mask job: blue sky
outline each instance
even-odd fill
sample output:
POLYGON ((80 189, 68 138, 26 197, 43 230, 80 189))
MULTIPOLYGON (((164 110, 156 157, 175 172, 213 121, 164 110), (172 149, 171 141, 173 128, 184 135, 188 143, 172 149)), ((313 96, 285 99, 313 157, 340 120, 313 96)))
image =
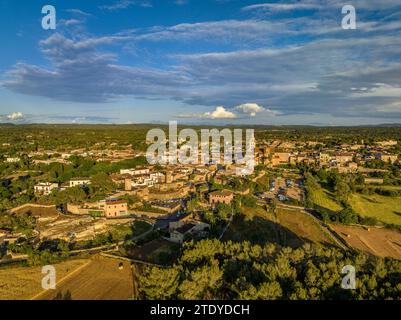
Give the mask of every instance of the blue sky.
POLYGON ((401 4, 399 0, 357 0, 344 2, 335 0, 275 1, 205 0, 140 0, 76 1, 0 0, 0 122, 97 123, 132 123, 178 121, 182 123, 355 125, 401 122, 401 4), (41 8, 47 4, 53 5, 57 12, 57 30, 43 30, 41 26, 41 8), (344 30, 341 26, 343 15, 340 10, 344 4, 352 4, 356 8, 357 26, 356 30, 344 30))

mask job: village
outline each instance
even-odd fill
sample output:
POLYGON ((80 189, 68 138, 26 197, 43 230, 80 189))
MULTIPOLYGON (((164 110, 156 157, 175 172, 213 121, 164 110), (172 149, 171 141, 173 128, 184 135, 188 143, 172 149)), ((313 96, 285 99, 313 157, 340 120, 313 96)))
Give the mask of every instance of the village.
MULTIPOLYGON (((139 165, 132 168, 122 169, 108 176, 114 187, 102 198, 73 201, 69 200, 63 203, 51 204, 46 202, 51 195, 62 193, 69 189, 78 189, 87 190, 91 185, 91 177, 75 177, 62 183, 50 179, 44 180, 38 175, 34 178, 33 193, 39 203, 26 203, 10 210, 11 213, 36 213, 35 241, 62 240, 67 242, 88 241, 108 232, 112 226, 131 225, 136 221, 143 221, 149 225, 149 229, 144 232, 145 236, 157 230, 159 234, 149 242, 162 240, 181 245, 185 241, 223 235, 225 229, 224 224, 229 224, 232 217, 230 211, 219 223, 223 224, 219 229, 220 234, 210 231, 217 228, 214 219, 210 219, 210 212, 215 214, 225 206, 232 208, 234 199, 242 197, 256 198, 259 205, 270 205, 274 202, 302 204, 305 200, 304 177, 297 168, 301 166, 308 166, 336 172, 340 174, 362 174, 364 184, 380 185, 385 181, 376 175, 386 170, 368 167, 370 162, 378 161, 390 164, 399 164, 399 155, 390 152, 398 141, 379 141, 373 145, 344 144, 327 147, 316 141, 301 143, 280 140, 266 141, 258 141, 255 151, 257 169, 252 176, 237 176, 239 164, 226 165, 217 163, 193 165, 160 166, 156 165, 139 165), (251 182, 262 181, 263 186, 257 190, 248 186, 251 182), (52 214, 42 214, 50 210, 52 214)), ((52 164, 69 165, 71 156, 88 157, 97 162, 107 161, 113 163, 143 156, 143 152, 134 152, 129 145, 126 149, 112 150, 117 144, 111 144, 111 150, 96 151, 96 147, 90 151, 75 150, 65 153, 38 151, 24 155, 4 156, 4 163, 18 163, 24 157, 29 159, 33 165, 48 165, 52 164)), ((22 234, 2 229, 0 241, 4 244, 16 243, 22 234)), ((19 174, 15 172, 2 179, 4 185, 11 184, 13 179, 30 180, 29 174, 19 174)), ((4 258, 21 258, 19 254, 8 251, 4 258)))

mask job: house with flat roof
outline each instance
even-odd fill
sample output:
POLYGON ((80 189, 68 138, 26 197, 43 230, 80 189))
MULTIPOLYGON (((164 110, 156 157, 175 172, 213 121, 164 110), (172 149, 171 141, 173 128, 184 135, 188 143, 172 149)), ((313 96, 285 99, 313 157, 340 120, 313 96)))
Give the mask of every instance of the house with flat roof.
POLYGON ((34 187, 34 193, 37 195, 48 195, 54 190, 58 189, 59 185, 58 183, 42 182, 37 184, 34 187))
POLYGON ((90 178, 74 178, 69 181, 69 187, 74 187, 78 186, 82 187, 87 185, 91 183, 90 178))

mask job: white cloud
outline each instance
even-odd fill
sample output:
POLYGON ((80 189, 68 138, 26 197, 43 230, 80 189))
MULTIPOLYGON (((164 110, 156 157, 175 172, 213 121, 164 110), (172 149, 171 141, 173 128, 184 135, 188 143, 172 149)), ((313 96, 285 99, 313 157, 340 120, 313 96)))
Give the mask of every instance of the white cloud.
POLYGON ((376 111, 378 112, 387 113, 400 113, 401 111, 401 102, 396 102, 386 105, 379 106, 376 111))
MULTIPOLYGON (((398 61, 401 53, 401 39, 398 33, 387 33, 400 27, 399 21, 367 20, 359 24, 360 28, 345 38, 337 19, 300 17, 273 21, 255 20, 228 20, 178 24, 174 26, 158 26, 138 29, 97 37, 86 33, 72 38, 65 34, 56 33, 40 43, 40 50, 50 62, 48 68, 33 64, 19 63, 5 74, 5 80, 0 80, 0 86, 18 93, 49 98, 60 101, 93 102, 112 102, 122 97, 134 97, 148 99, 167 99, 194 106, 210 107, 211 112, 198 111, 194 108, 188 109, 188 114, 179 117, 203 119, 233 118, 238 119, 250 118, 254 121, 261 121, 277 114, 314 114, 377 117, 376 109, 382 105, 394 113, 394 118, 401 119, 401 114, 398 105, 391 105, 401 98, 401 65, 398 61), (129 44, 136 46, 138 40, 171 40, 188 40, 192 50, 179 51, 169 50, 165 54, 168 60, 162 69, 146 63, 123 64, 115 48, 129 44), (279 45, 259 45, 281 36, 285 32, 296 35, 313 33, 321 37, 328 30, 339 30, 339 34, 330 32, 330 38, 315 38, 310 41, 295 42, 291 39, 279 45), (206 50, 202 41, 210 41, 214 39, 228 42, 233 46, 206 50), (248 103, 241 104, 252 100, 256 106, 274 106, 274 111, 265 108, 261 111, 248 103), (373 30, 378 32, 364 37, 366 30, 373 30), (113 46, 111 50, 106 50, 106 46, 113 46), (330 23, 325 28, 327 19, 330 23)), ((164 55, 150 53, 151 58, 163 58, 164 55)), ((7 121, 7 114, 1 118, 7 121)), ((25 115, 24 121, 31 116, 25 115)), ((147 50, 146 43, 141 43, 147 50)))
POLYGON ((215 119, 233 119, 237 117, 236 114, 228 110, 222 106, 218 106, 214 111, 202 113, 193 113, 181 114, 178 116, 182 118, 186 118, 215 119))
POLYGON ((66 9, 65 11, 71 14, 73 14, 83 16, 90 16, 92 15, 79 9, 66 9))
POLYGON ((250 5, 243 8, 244 11, 253 10, 261 10, 259 9, 266 10, 281 11, 300 10, 311 9, 315 9, 320 7, 320 5, 315 3, 293 3, 289 4, 283 3, 262 3, 264 4, 260 4, 250 5))
POLYGON ((248 114, 252 117, 256 116, 256 114, 260 112, 265 111, 264 107, 261 106, 255 103, 247 103, 239 105, 234 109, 240 112, 246 114, 248 114))
POLYGON ((216 119, 223 119, 236 118, 236 116, 233 112, 226 110, 223 106, 219 106, 212 112, 206 112, 204 115, 205 118, 216 119))
POLYGON ((67 27, 81 24, 82 23, 84 22, 77 19, 69 19, 67 20, 63 19, 59 21, 59 24, 63 26, 67 26, 67 27))
MULTIPOLYGON (((266 11, 278 11, 276 12, 284 11, 305 10, 314 9, 323 10, 327 10, 327 8, 339 8, 346 3, 338 0, 304 0, 300 2, 299 0, 286 0, 282 1, 279 1, 267 3, 263 3, 250 5, 241 9, 247 11, 253 10, 266 11)), ((399 0, 355 0, 351 3, 355 8, 369 10, 386 9, 400 6, 399 0)))
POLYGON ((8 115, 7 114, 7 119, 10 120, 14 121, 23 119, 24 118, 24 114, 20 112, 14 112, 12 113, 8 115))
POLYGON ((398 86, 394 86, 381 83, 375 83, 376 86, 371 88, 372 89, 364 88, 360 88, 358 91, 360 92, 351 93, 351 97, 357 98, 376 97, 380 97, 397 98, 401 97, 401 87, 398 86))
POLYGON ((151 1, 147 0, 121 0, 109 5, 105 5, 99 6, 99 8, 104 10, 113 11, 122 9, 126 9, 132 6, 148 7, 152 7, 152 5, 151 1))

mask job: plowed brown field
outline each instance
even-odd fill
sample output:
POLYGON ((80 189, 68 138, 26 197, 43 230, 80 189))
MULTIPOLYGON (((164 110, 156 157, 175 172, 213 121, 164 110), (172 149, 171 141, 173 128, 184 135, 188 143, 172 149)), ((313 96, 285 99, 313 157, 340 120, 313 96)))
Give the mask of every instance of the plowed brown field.
POLYGON ((395 230, 384 228, 367 228, 356 226, 348 226, 340 224, 332 224, 331 227, 352 247, 359 250, 364 251, 377 256, 384 257, 392 257, 397 259, 401 259, 401 233, 395 230))

